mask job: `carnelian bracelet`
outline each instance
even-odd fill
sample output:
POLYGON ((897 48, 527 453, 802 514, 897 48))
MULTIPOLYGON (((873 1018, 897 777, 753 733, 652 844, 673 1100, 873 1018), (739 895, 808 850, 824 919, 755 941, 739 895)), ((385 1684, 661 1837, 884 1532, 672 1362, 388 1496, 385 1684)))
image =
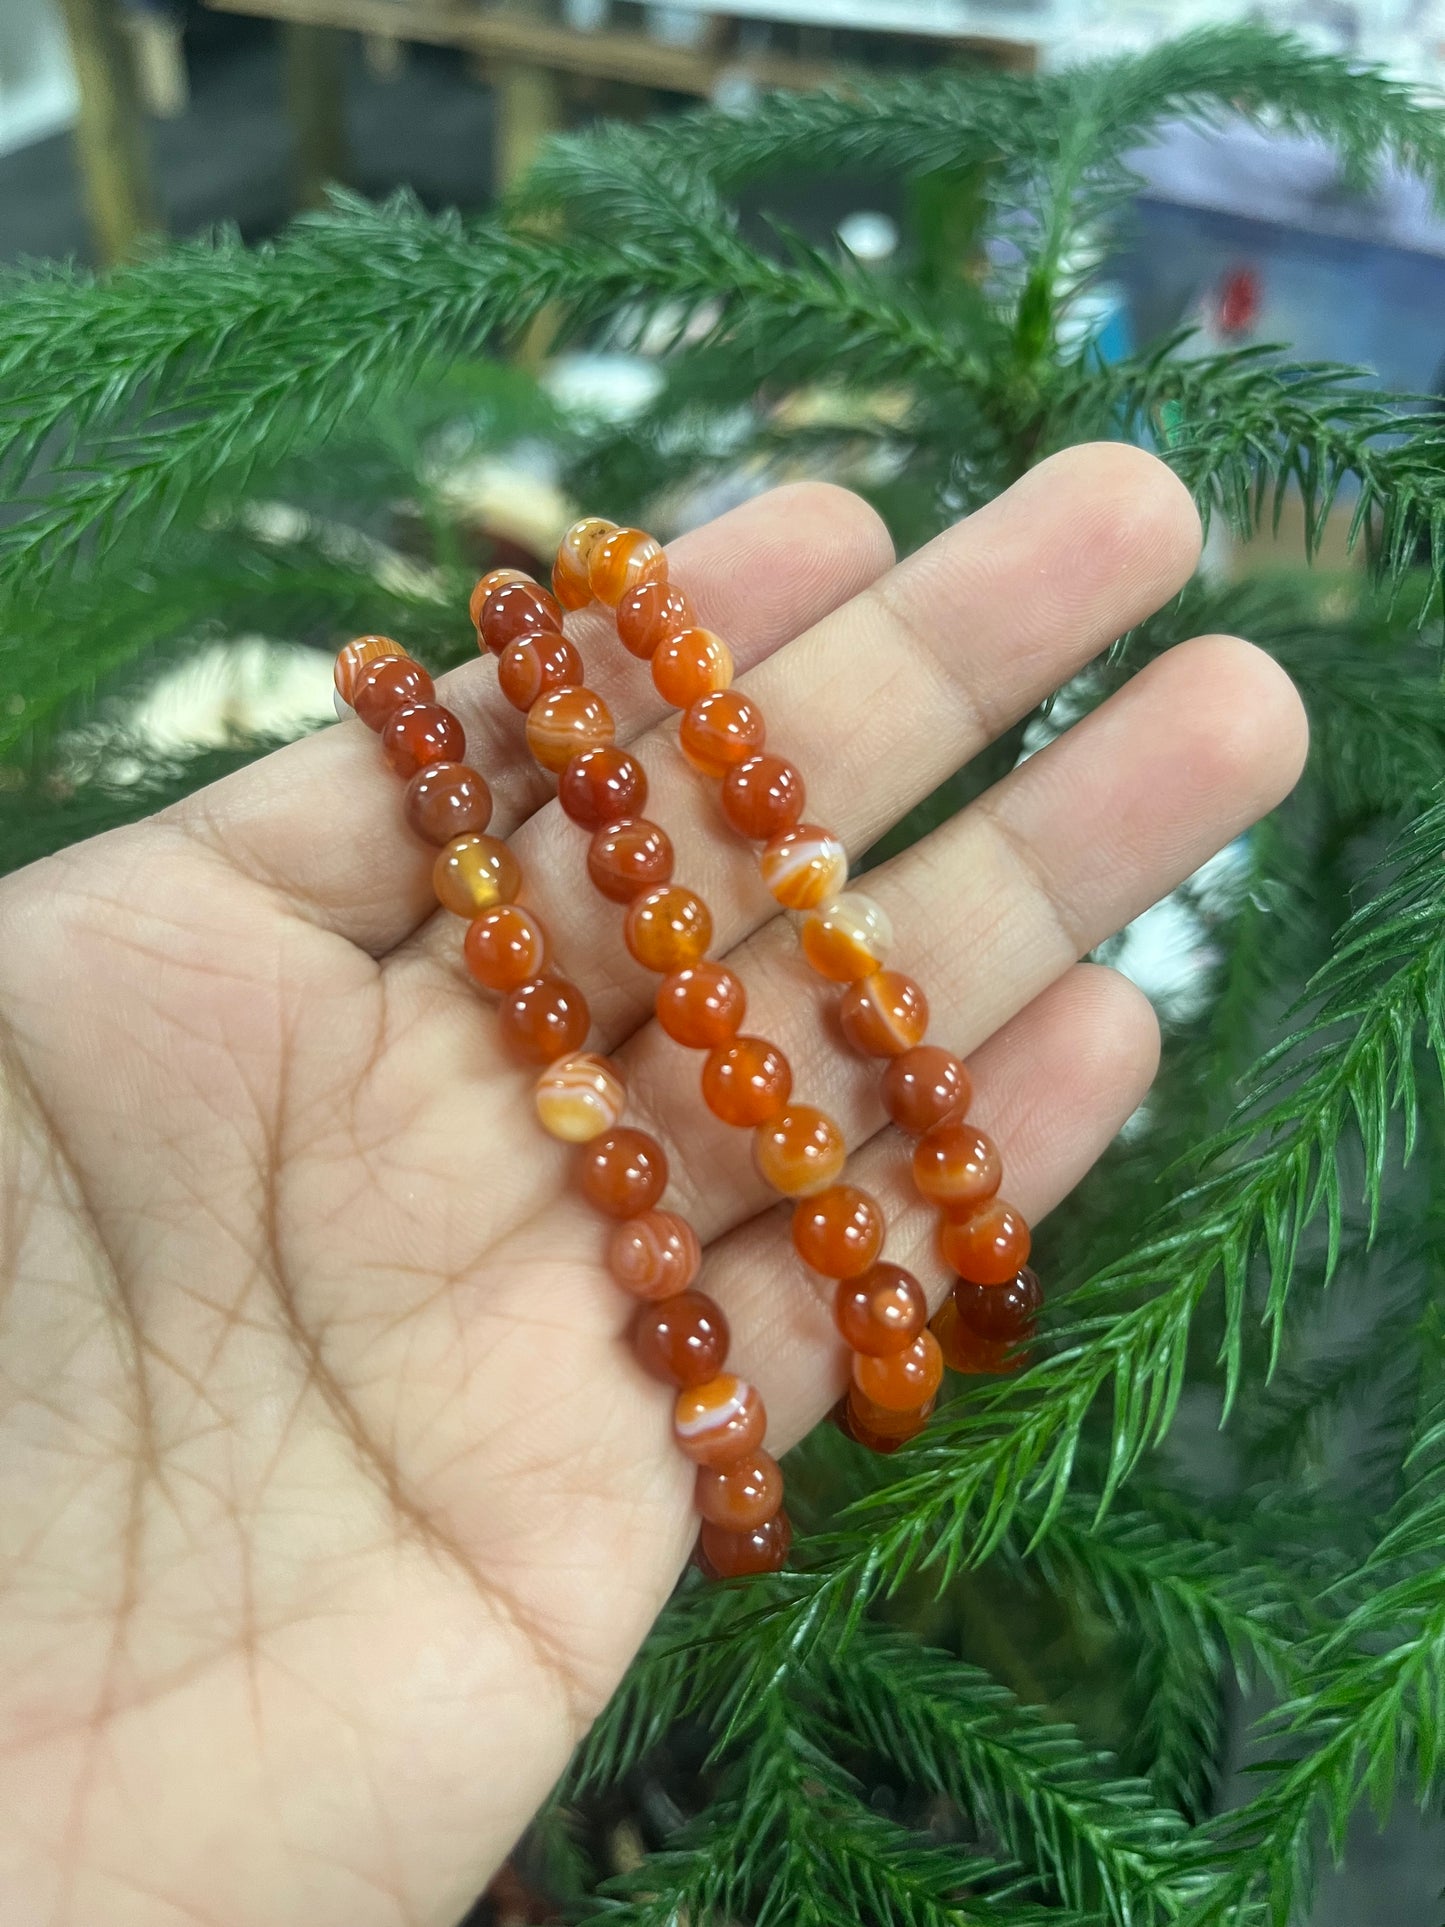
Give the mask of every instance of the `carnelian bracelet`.
MULTIPOLYGON (((335 677, 339 713, 351 713, 379 734, 388 764, 407 781, 404 809, 408 825, 436 850, 432 880, 441 906, 468 920, 462 955, 472 979, 499 998, 499 1032, 514 1057, 542 1066, 535 1089, 536 1114, 549 1135, 580 1146, 580 1186, 592 1206, 614 1223, 607 1257, 612 1277, 641 1303, 632 1325, 632 1348, 645 1370, 677 1389, 672 1428, 681 1451, 697 1464, 696 1501, 702 1520, 699 1560, 714 1576, 729 1577, 778 1568, 791 1541, 779 1466, 761 1447, 767 1420, 756 1389, 724 1369, 730 1333, 721 1308, 691 1287, 701 1264, 701 1243, 686 1219, 657 1207, 668 1178, 667 1156, 656 1138, 621 1123, 627 1095, 623 1075, 614 1062, 584 1050, 591 1017, 581 989, 549 968, 550 944, 541 918, 517 903, 524 878, 510 846, 486 833, 493 805, 484 777, 464 762, 466 739, 460 719, 436 702, 428 673, 388 638, 369 636, 348 643, 337 658, 335 677)), ((482 601, 500 584, 496 573, 477 586, 482 601)))

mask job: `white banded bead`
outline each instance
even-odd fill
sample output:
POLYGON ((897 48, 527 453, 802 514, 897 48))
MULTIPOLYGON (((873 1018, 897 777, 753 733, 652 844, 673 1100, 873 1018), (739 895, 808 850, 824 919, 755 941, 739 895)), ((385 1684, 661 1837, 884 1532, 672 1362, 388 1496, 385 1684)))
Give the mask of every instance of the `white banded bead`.
POLYGON ((809 910, 840 893, 847 881, 847 851, 839 838, 826 828, 804 823, 767 841, 758 857, 762 878, 777 902, 788 910, 809 910))
POLYGON ((862 892, 846 891, 818 906, 803 919, 801 933, 802 948, 811 967, 821 975, 837 982, 852 982, 871 974, 883 964, 893 943, 892 924, 880 904, 862 892))
POLYGON ((562 1057, 542 1070, 535 1088, 535 1107, 542 1126, 551 1135, 568 1143, 586 1143, 619 1125, 625 1105, 625 1085, 616 1067, 607 1058, 585 1051, 562 1057))

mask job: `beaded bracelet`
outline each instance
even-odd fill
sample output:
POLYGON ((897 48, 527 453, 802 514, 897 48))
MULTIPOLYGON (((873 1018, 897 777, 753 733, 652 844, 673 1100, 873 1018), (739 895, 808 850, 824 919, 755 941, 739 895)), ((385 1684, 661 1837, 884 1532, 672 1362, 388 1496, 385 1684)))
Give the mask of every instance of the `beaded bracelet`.
MULTIPOLYGON (((722 1308, 691 1288, 701 1265, 701 1242, 684 1217, 657 1208, 668 1178, 666 1153, 654 1137, 623 1124, 626 1080, 611 1060, 584 1050, 591 1017, 581 989, 551 969, 549 936, 537 913, 518 904, 524 876, 510 846, 486 833, 493 807, 486 780, 465 762, 465 733, 457 716, 434 701, 435 688, 427 672, 388 638, 368 635, 345 645, 334 668, 338 713, 352 713, 379 735, 388 764, 408 783, 403 807, 408 825, 437 851, 432 878, 440 905, 468 921, 462 952, 467 971, 481 987, 499 997, 499 1030, 512 1055, 542 1066, 535 1089, 536 1116, 551 1136, 580 1146, 579 1186, 592 1206, 614 1224, 607 1251, 610 1274, 641 1303, 632 1325, 632 1348, 646 1371, 676 1388, 672 1432, 682 1452, 697 1465, 695 1499, 702 1519, 698 1561, 715 1577, 732 1577, 781 1567, 791 1542, 780 1468, 762 1448, 766 1419, 761 1397, 747 1382, 723 1370, 730 1336, 722 1308)), ((477 586, 483 602, 514 575, 499 571, 477 586)))

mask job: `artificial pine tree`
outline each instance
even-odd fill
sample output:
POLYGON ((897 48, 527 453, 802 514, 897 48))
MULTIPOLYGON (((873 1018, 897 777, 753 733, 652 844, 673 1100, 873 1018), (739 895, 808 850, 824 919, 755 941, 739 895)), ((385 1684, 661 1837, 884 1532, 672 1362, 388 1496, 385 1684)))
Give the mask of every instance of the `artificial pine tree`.
MULTIPOLYGON (((1437 1808, 1445 1742, 1445 1232, 1431 1184, 1445 1141, 1445 722, 1437 634, 1445 543, 1445 420, 1374 390, 1360 372, 1253 350, 1190 358, 1172 338, 1107 364, 1070 318, 1129 213, 1128 154, 1164 119, 1242 113, 1331 141, 1362 184, 1387 160, 1416 170, 1445 198, 1445 121, 1403 89, 1262 31, 1229 28, 1058 76, 946 76, 596 130, 554 146, 512 207, 482 222, 341 202, 256 252, 222 236, 97 280, 59 269, 12 276, 0 292, 0 386, 10 518, 0 533, 0 854, 8 866, 140 812, 266 747, 250 740, 187 761, 126 733, 126 702, 197 642, 259 632, 332 645, 355 628, 391 630, 446 661, 473 570, 438 477, 464 453, 539 438, 558 448, 590 510, 662 526, 685 491, 723 470, 839 473, 874 497, 908 546, 990 497, 1052 448, 1102 434, 1147 440, 1214 514, 1249 533, 1299 494, 1310 547, 1342 501, 1370 570, 1233 590, 1202 580, 1067 691, 1073 717, 1173 641, 1205 629, 1242 631, 1279 656, 1307 697, 1316 745, 1298 796, 1248 841, 1234 885, 1197 897, 1219 958, 1204 1007, 1171 1024, 1159 1093, 1116 1152, 1045 1229, 1050 1325, 1026 1370, 958 1384, 926 1436, 891 1461, 872 1462, 826 1428, 798 1450, 789 1478, 807 1531, 794 1572, 733 1591, 686 1584, 520 1852, 524 1875, 570 1909, 628 1922, 1112 1923, 1285 1922, 1306 1910, 1313 1860, 1366 1798, 1383 1810, 1406 1787, 1437 1808), (906 268, 878 272, 736 212, 780 175, 861 169, 903 181, 912 218, 906 268), (623 429, 579 430, 500 356, 541 316, 557 339, 650 343, 663 379, 657 398, 623 429), (1271 1762, 1229 1809, 1220 1798, 1235 1681, 1274 1695, 1254 1748, 1271 1762), (1194 1446, 1225 1418, 1205 1474, 1170 1429, 1183 1410, 1194 1446), (381 540, 406 502, 412 567, 381 540)), ((1009 766, 1045 713, 1013 732, 930 803, 934 821, 1009 766)))

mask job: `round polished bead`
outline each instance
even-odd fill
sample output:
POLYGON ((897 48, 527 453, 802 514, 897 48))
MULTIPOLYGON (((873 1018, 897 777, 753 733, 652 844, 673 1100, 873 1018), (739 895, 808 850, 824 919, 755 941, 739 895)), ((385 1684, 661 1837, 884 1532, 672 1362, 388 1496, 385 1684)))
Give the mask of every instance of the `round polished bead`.
POLYGON ((760 1395, 747 1381, 724 1372, 700 1385, 681 1390, 675 1404, 673 1425, 675 1438, 684 1455, 700 1465, 723 1465, 757 1449, 765 1435, 766 1415, 760 1395))
POLYGON ((505 994, 542 975, 548 962, 549 948, 544 926, 532 912, 514 904, 502 905, 474 919, 469 925, 463 943, 463 960, 471 976, 487 990, 505 994))
POLYGON ((880 905, 861 892, 845 892, 819 905, 804 918, 801 931, 801 946, 810 965, 819 974, 833 981, 851 983, 880 969, 892 944, 892 925, 880 905))
POLYGON ((760 708, 737 689, 723 689, 702 697, 691 704, 682 717, 679 733, 680 746, 689 763, 705 776, 720 777, 755 754, 762 746, 767 732, 760 708))
POLYGON ((606 606, 615 609, 623 595, 643 581, 666 579, 666 562, 662 547, 654 538, 637 529, 619 528, 601 537, 589 551, 588 580, 591 594, 606 606))
POLYGON ((640 815, 645 808, 648 792, 646 774, 640 762, 627 751, 609 744, 572 757, 559 775, 558 800, 569 818, 588 829, 596 829, 619 818, 640 815))
POLYGON ((864 1397, 889 1411, 916 1411, 934 1397, 941 1382, 943 1363, 939 1345, 926 1327, 903 1349, 880 1355, 855 1352, 852 1364, 853 1382, 864 1397))
POLYGON ((805 910, 816 907, 840 892, 847 878, 847 853, 841 841, 831 832, 816 825, 802 824, 768 840, 758 858, 762 878, 776 901, 786 909, 805 910))
POLYGON ((1035 1322, 1043 1301, 1042 1287, 1035 1272, 1026 1265, 1003 1285, 976 1284, 960 1278, 954 1287, 952 1297, 959 1316, 966 1325, 980 1336, 996 1343, 1015 1344, 1032 1336, 1035 1322))
POLYGON ((406 653, 399 643, 385 636, 365 635, 354 639, 346 644, 337 655, 334 670, 335 691, 345 704, 353 708, 356 685, 361 672, 372 664, 387 660, 405 659, 406 653))
POLYGON ((424 767, 411 778, 404 795, 404 813, 411 829, 425 840, 439 846, 449 843, 455 836, 484 833, 492 816, 492 798, 486 782, 476 770, 463 763, 443 762, 424 767))
POLYGON ((584 671, 582 661, 576 649, 566 637, 554 630, 520 637, 503 648, 498 661, 498 683, 503 695, 513 707, 525 713, 543 696, 559 688, 580 684, 584 671))
POLYGON ((435 694, 432 678, 422 666, 407 657, 391 656, 372 660, 359 670, 354 680, 351 704, 358 718, 375 732, 382 731, 393 714, 403 706, 430 704, 435 694))
POLYGON ((901 1267, 882 1260, 858 1277, 840 1281, 834 1303, 835 1324, 845 1343, 856 1352, 879 1356, 906 1349, 924 1328, 928 1320, 927 1300, 918 1279, 901 1267))
POLYGON ((638 659, 649 659, 663 640, 693 626, 695 618, 689 601, 683 591, 671 585, 664 579, 649 579, 639 583, 624 594, 616 606, 616 624, 619 637, 626 649, 638 659))
POLYGON ((581 1189, 595 1208, 616 1219, 632 1219, 654 1208, 667 1186, 668 1166, 664 1150, 655 1138, 632 1127, 618 1127, 590 1143, 582 1155, 580 1170, 581 1189))
POLYGON ((712 940, 713 925, 710 911, 700 897, 680 885, 664 885, 641 894, 629 906, 624 923, 624 940, 632 957, 645 968, 660 973, 679 971, 695 963, 705 954, 712 940))
POLYGON ((969 1213, 994 1195, 1002 1179, 1002 1163, 997 1147, 988 1135, 963 1119, 950 1119, 927 1130, 914 1148, 912 1164, 915 1186, 922 1196, 952 1212, 969 1213))
POLYGON ((673 1040, 689 1048, 712 1050, 736 1034, 746 1011, 746 990, 740 978, 725 966, 707 960, 667 976, 659 986, 656 1001, 656 1013, 660 1026, 673 1040))
POLYGON ((893 1121, 911 1134, 921 1134, 965 1112, 972 1097, 971 1081, 963 1062, 939 1046, 919 1045, 890 1060, 880 1083, 884 1105, 893 1121))
POLYGON ((501 904, 512 902, 521 889, 521 868, 509 847, 503 841, 486 835, 470 834, 452 839, 438 854, 433 868, 433 883, 438 902, 458 916, 473 918, 501 904))
POLYGON ((635 1297, 652 1301, 669 1297, 689 1287, 700 1271, 702 1254, 698 1236, 686 1219, 672 1212, 651 1209, 618 1225, 609 1242, 608 1264, 613 1279, 635 1297))
POLYGON ((553 588, 557 598, 564 608, 574 610, 584 607, 593 599, 589 582, 589 564, 592 553, 598 542, 613 531, 616 525, 602 518, 588 517, 574 523, 565 533, 559 546, 552 576, 553 588))
POLYGON ((479 647, 485 647, 481 635, 482 612, 487 599, 493 591, 510 582, 530 582, 531 578, 523 571, 512 567, 500 567, 489 571, 477 580, 469 598, 469 613, 473 626, 477 630, 479 647))
POLYGON ((745 1531, 737 1531, 705 1520, 700 1531, 699 1550, 705 1569, 719 1579, 753 1576, 782 1569, 792 1543, 792 1528, 786 1512, 781 1510, 763 1524, 745 1531))
POLYGON ((914 980, 896 971, 881 970, 849 986, 837 1002, 838 1017, 845 1039, 854 1050, 866 1055, 890 1057, 900 1055, 919 1044, 927 1029, 929 1004, 921 988, 914 980))
POLYGON ((939 1345, 945 1363, 950 1370, 966 1375, 999 1374, 1015 1370, 1022 1362, 1006 1342, 986 1339, 964 1323, 951 1295, 933 1316, 930 1326, 939 1345))
POLYGON ((995 1196, 982 1204, 968 1217, 946 1217, 940 1229, 940 1245, 945 1263, 963 1279, 983 1286, 1002 1286, 1025 1266, 1031 1250, 1031 1235, 1027 1223, 1015 1208, 995 1196))
POLYGON ((460 761, 465 757, 466 741, 462 724, 452 712, 434 702, 407 703, 394 710, 383 728, 381 739, 383 751, 390 766, 397 775, 410 779, 419 769, 439 763, 460 761))
POLYGON ((755 1130, 753 1142, 754 1163, 766 1183, 785 1196, 806 1196, 832 1185, 842 1170, 848 1153, 842 1130, 830 1116, 811 1105, 791 1104, 755 1130))
POLYGON ((879 1202, 859 1187, 840 1183, 800 1201, 793 1214, 791 1233, 796 1252, 808 1266, 831 1279, 850 1279, 869 1270, 882 1250, 886 1224, 879 1202))
POLYGON ((755 1127, 778 1115, 786 1105, 792 1089, 792 1071, 787 1059, 774 1043, 759 1036, 741 1035, 714 1049, 705 1061, 700 1079, 706 1105, 721 1121, 739 1127, 755 1127))
POLYGON ((699 1467, 695 1487, 695 1507, 703 1519, 735 1531, 746 1531, 760 1526, 777 1514, 783 1500, 783 1479, 780 1467, 767 1451, 755 1450, 723 1466, 699 1467))
POLYGON ((483 601, 478 629, 480 642, 493 654, 499 656, 513 643, 525 636, 560 633, 562 627, 563 611, 557 599, 538 584, 524 579, 503 584, 495 588, 483 601))
POLYGON ((891 1411, 875 1404, 860 1393, 856 1384, 850 1384, 843 1406, 843 1428, 847 1435, 870 1451, 884 1455, 892 1454, 923 1431, 937 1400, 932 1398, 920 1407, 904 1412, 891 1411))
POLYGON ((541 1126, 552 1136, 566 1142, 585 1143, 620 1124, 627 1092, 615 1065, 598 1054, 579 1052, 557 1060, 540 1072, 533 1099, 541 1126))
POLYGON ((754 841, 766 841, 793 829, 801 818, 806 798, 804 780, 794 765, 778 755, 767 753, 752 757, 729 772, 722 785, 720 806, 734 831, 754 841))
POLYGON ((683 709, 709 693, 726 689, 731 683, 734 671, 732 655, 723 639, 707 629, 695 627, 661 640, 651 659, 654 685, 664 700, 677 709, 683 709))
POLYGON ((634 1353, 646 1372, 676 1387, 699 1387, 717 1376, 727 1356, 730 1330, 721 1308, 706 1294, 689 1289, 665 1299, 642 1305, 633 1322, 631 1335, 634 1353))
POLYGON ((527 714, 526 731, 528 747, 535 760, 546 769, 560 773, 573 757, 612 742, 614 731, 613 719, 604 701, 586 687, 571 685, 552 690, 540 697, 527 714))
POLYGON ((668 881, 673 871, 673 849, 669 838, 659 826, 643 818, 626 818, 602 826, 593 833, 587 856, 588 873, 595 888, 611 901, 625 902, 668 881))
POLYGON ((582 1049, 590 1026, 590 1013, 584 995, 574 983, 560 977, 544 976, 524 982, 506 996, 499 1007, 499 1029, 504 1040, 514 1054, 526 1061, 547 1063, 582 1049))

